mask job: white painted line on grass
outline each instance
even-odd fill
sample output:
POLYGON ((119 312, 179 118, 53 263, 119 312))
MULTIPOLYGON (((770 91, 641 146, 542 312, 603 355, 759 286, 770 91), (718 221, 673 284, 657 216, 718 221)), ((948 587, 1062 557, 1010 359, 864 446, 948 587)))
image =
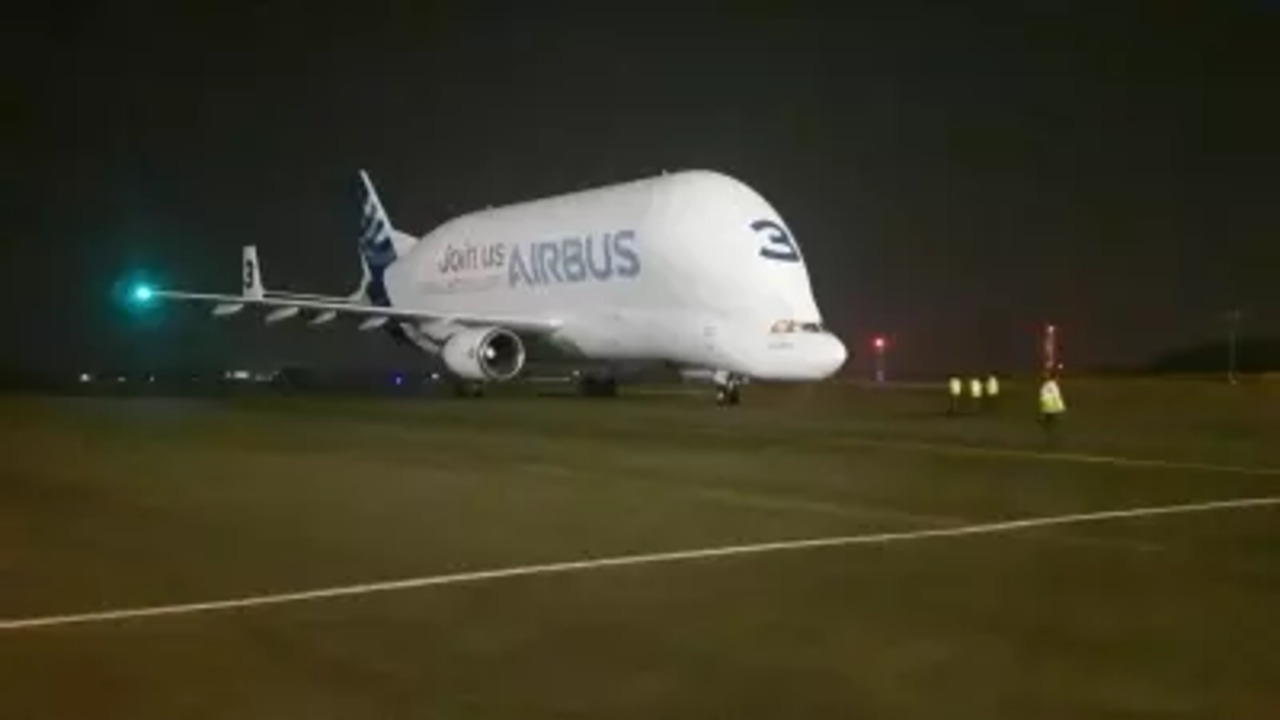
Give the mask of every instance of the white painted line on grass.
POLYGON ((1280 467, 1226 465, 1207 463, 1187 462, 1062 452, 1023 450, 1008 448, 969 446, 957 444, 917 442, 844 437, 835 441, 840 444, 858 445, 870 447, 892 448, 949 454, 966 455, 1110 465, 1120 467, 1142 467, 1162 469, 1197 471, 1247 475, 1280 477, 1280 467))
POLYGON ((627 566, 634 566, 767 553, 852 545, 881 544, 936 538, 1002 533, 1032 528, 1118 519, 1280 505, 1280 496, 1137 508, 1019 519, 953 527, 796 540, 633 555, 472 571, 275 594, 268 594, 232 599, 123 609, 73 614, 0 620, 0 632, 44 627, 109 622, 170 615, 182 615, 409 590, 437 586, 466 584, 501 579, 627 566))

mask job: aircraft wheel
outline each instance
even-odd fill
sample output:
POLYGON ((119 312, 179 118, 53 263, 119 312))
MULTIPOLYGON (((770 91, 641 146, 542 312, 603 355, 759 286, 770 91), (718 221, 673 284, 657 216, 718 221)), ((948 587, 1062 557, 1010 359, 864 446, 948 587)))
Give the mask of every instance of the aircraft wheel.
POLYGON ((740 389, 738 383, 731 383, 718 386, 716 392, 716 404, 722 406, 737 406, 740 402, 740 389))
POLYGON ((611 377, 584 376, 579 382, 579 390, 582 395, 589 397, 616 397, 618 393, 618 387, 616 379, 611 377))

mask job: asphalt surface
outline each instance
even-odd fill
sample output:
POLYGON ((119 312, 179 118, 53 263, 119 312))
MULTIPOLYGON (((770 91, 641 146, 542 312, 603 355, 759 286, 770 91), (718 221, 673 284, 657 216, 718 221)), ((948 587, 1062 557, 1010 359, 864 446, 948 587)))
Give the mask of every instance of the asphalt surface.
POLYGON ((1028 717, 1275 717, 1280 708, 1280 625, 1280 512, 1274 505, 1113 518, 1008 530, 519 574, 215 609, 190 604, 623 556, 887 533, 897 537, 1010 520, 1280 496, 1280 405, 1276 388, 1133 382, 1064 384, 1070 411, 1051 447, 1036 423, 1031 396, 1015 385, 993 410, 955 419, 940 413, 946 399, 932 389, 748 388, 741 408, 714 408, 707 397, 675 393, 625 396, 614 400, 516 396, 466 400, 8 398, 0 402, 0 622, 170 605, 190 608, 172 614, 0 629, 0 718, 729 717, 1023 718, 1028 717))

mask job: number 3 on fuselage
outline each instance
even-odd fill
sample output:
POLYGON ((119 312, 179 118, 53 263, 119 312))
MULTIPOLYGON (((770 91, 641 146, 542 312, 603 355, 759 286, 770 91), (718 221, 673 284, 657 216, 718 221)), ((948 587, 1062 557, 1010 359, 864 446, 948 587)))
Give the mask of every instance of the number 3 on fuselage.
POLYGON ((761 247, 759 255, 765 258, 786 262, 800 262, 801 259, 798 248, 787 231, 777 223, 771 220, 762 219, 751 223, 750 227, 758 233, 768 232, 766 244, 761 247))

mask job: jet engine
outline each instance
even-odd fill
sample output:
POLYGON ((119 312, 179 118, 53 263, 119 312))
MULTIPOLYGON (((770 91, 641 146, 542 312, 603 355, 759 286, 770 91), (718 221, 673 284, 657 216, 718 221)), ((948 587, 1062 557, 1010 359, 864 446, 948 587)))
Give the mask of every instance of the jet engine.
POLYGON ((503 328, 489 327, 485 328, 469 328, 456 332, 448 338, 441 350, 441 357, 450 371, 463 379, 474 381, 504 381, 512 379, 523 369, 526 353, 523 343, 517 335, 503 328))

